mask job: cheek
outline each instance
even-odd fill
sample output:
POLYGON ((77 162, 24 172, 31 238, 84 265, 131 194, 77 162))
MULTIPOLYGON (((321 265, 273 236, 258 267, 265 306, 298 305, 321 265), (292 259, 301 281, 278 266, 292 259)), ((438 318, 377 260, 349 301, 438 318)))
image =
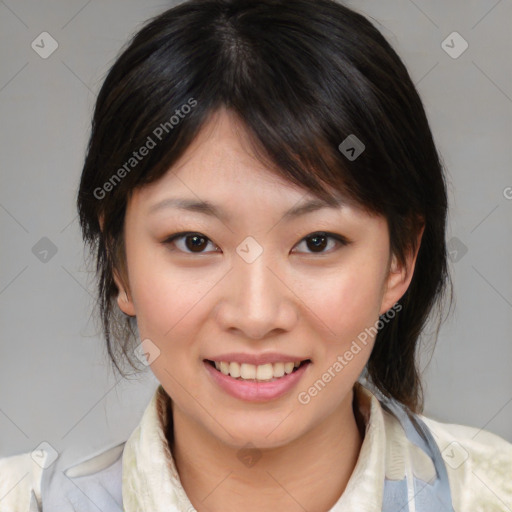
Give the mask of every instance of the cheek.
POLYGON ((348 337, 356 335, 363 329, 377 320, 380 311, 382 274, 380 266, 373 260, 364 260, 353 258, 353 261, 348 261, 344 264, 332 269, 328 272, 324 271, 319 273, 315 276, 310 275, 306 281, 302 275, 301 282, 297 281, 298 294, 303 300, 306 307, 304 314, 311 318, 316 316, 331 336, 336 336, 336 339, 345 342, 348 337))
POLYGON ((197 280, 186 279, 182 273, 168 271, 165 275, 150 276, 141 283, 136 292, 136 308, 139 325, 139 329, 144 328, 145 331, 150 331, 154 336, 163 341, 171 341, 175 339, 186 339, 188 333, 193 333, 201 323, 201 318, 206 314, 202 311, 201 302, 215 283, 211 281, 211 275, 209 279, 197 280))
MULTIPOLYGON (((320 408, 336 402, 347 393, 361 373, 373 350, 375 332, 372 328, 378 320, 380 305, 380 292, 381 267, 370 262, 364 264, 347 265, 343 268, 339 268, 328 278, 311 287, 310 301, 307 305, 313 313, 304 313, 314 326, 312 336, 317 338, 321 337, 323 343, 317 344, 315 348, 317 359, 317 364, 307 386, 313 386, 312 392, 316 392, 315 383, 320 381, 326 385, 322 395, 323 399, 315 402, 320 408)), ((309 394, 308 388, 303 391, 309 394)), ((323 389, 323 384, 318 385, 323 389)))
POLYGON ((218 280, 211 272, 204 269, 172 265, 164 250, 150 250, 136 249, 131 253, 130 270, 130 279, 133 298, 137 315, 137 321, 141 337, 155 339, 158 345, 167 346, 174 339, 180 339, 180 348, 185 344, 201 323, 202 301, 218 280))
POLYGON ((189 398, 188 392, 194 394, 192 382, 197 371, 197 362, 200 357, 200 347, 196 342, 201 327, 207 319, 206 299, 208 292, 215 284, 211 275, 202 277, 196 273, 192 276, 192 271, 188 274, 182 270, 173 269, 169 264, 166 268, 150 267, 144 264, 136 280, 133 293, 136 304, 138 330, 141 340, 148 338, 158 347, 159 355, 151 364, 151 370, 159 381, 163 383, 168 393, 181 403, 189 398))

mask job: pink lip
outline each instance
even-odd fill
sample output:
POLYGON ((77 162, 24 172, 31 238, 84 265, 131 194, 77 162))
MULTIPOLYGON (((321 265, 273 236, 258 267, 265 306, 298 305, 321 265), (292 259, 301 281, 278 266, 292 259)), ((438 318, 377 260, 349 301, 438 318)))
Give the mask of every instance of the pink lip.
POLYGON ((227 362, 236 362, 240 364, 245 363, 256 365, 261 365, 269 363, 284 362, 282 363, 291 362, 300 362, 309 358, 304 357, 279 353, 248 354, 240 353, 226 353, 216 356, 207 358, 207 359, 218 362, 224 361, 227 362))
POLYGON ((295 371, 282 377, 272 381, 262 382, 255 382, 238 380, 217 370, 209 363, 205 360, 203 363, 207 371, 217 385, 233 397, 247 401, 256 402, 261 402, 279 398, 292 389, 298 382, 304 374, 310 364, 309 362, 302 365, 295 371))

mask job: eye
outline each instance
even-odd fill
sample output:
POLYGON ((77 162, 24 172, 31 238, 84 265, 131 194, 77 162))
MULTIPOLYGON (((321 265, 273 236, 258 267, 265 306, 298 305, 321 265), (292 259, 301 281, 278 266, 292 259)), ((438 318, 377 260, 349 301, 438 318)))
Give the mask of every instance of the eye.
POLYGON ((202 249, 207 246, 209 241, 215 248, 219 248, 205 236, 203 234, 196 232, 183 232, 181 233, 177 233, 169 237, 163 242, 165 245, 172 244, 178 247, 179 250, 186 253, 200 253, 209 252, 202 249))
MULTIPOLYGON (((214 249, 213 252, 217 252, 218 247, 206 236, 198 232, 182 232, 171 235, 162 243, 166 245, 174 245, 182 252, 190 254, 194 254, 207 253, 212 251, 204 251, 205 247, 210 243, 214 249)), ((329 245, 327 241, 332 240, 331 249, 337 244, 341 246, 349 245, 351 242, 343 236, 332 233, 320 232, 315 232, 304 238, 296 247, 300 247, 301 244, 305 244, 308 249, 311 249, 310 253, 326 253, 331 252, 324 249, 329 245)))
POLYGON ((348 245, 351 242, 343 236, 331 233, 324 232, 322 231, 313 233, 304 238, 296 247, 300 247, 301 244, 305 244, 307 247, 312 249, 311 253, 320 253, 333 252, 331 251, 325 251, 324 249, 328 244, 328 240, 334 241, 331 245, 331 247, 336 246, 336 243, 342 246, 348 245))

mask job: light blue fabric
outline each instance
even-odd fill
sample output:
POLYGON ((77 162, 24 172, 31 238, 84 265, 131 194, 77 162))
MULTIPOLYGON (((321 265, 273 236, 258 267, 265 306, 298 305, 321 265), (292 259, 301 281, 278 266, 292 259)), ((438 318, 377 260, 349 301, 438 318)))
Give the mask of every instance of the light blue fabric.
MULTIPOLYGON (((416 512, 454 512, 447 471, 445 464, 439 449, 430 431, 424 422, 416 415, 407 410, 402 404, 380 394, 378 397, 383 409, 394 415, 402 425, 408 439, 422 450, 432 459, 436 472, 436 480, 432 483, 425 482, 414 477, 414 496, 416 512)), ((407 478, 398 482, 385 479, 383 506, 382 512, 410 512, 407 490, 407 478)))
POLYGON ((106 468, 90 475, 72 478, 66 476, 64 472, 69 464, 65 464, 63 458, 59 457, 48 469, 44 470, 41 483, 41 492, 42 512, 123 512, 122 503, 122 454, 113 464, 106 468))
MULTIPOLYGON (((122 512, 122 455, 112 465, 91 475, 72 478, 66 476, 63 458, 59 458, 51 467, 44 471, 41 484, 42 512, 122 512)), ((446 467, 438 447, 426 424, 416 415, 410 413, 400 404, 383 396, 379 396, 382 407, 398 419, 405 431, 407 438, 421 449, 432 459, 437 475, 436 481, 430 484, 414 477, 414 496, 416 512, 454 512, 446 467)), ((410 512, 406 478, 400 481, 385 480, 384 485, 382 512, 410 512)))

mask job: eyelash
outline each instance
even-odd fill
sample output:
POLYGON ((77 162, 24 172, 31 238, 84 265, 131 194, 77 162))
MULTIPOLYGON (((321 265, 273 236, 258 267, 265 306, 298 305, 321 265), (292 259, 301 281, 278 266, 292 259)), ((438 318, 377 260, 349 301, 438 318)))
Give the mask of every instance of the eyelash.
MULTIPOLYGON (((307 240, 316 236, 321 236, 335 240, 339 245, 341 247, 349 245, 351 242, 344 236, 319 230, 318 232, 313 232, 300 240, 299 244, 307 240)), ((210 239, 201 233, 197 232, 181 232, 168 236, 162 243, 165 245, 173 244, 177 239, 184 238, 188 236, 197 236, 213 243, 210 239)), ((330 251, 313 252, 309 252, 305 254, 328 254, 333 252, 331 249, 330 251)), ((207 252, 200 252, 180 251, 186 254, 207 254, 207 252)))

